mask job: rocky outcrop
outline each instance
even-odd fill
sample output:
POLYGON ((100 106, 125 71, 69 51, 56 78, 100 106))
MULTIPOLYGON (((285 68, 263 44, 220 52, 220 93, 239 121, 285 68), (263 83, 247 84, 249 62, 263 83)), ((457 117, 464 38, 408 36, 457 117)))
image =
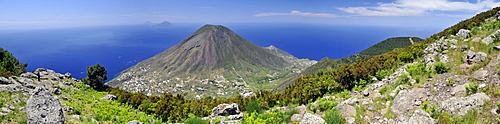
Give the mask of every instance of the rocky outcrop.
POLYGON ((326 124, 325 120, 319 117, 309 113, 308 113, 304 114, 304 115, 301 122, 299 123, 302 124, 326 124))
POLYGON ((27 115, 27 120, 29 124, 40 124, 44 123, 59 124, 63 124, 64 122, 64 118, 62 109, 60 101, 50 93, 47 89, 39 87, 38 87, 31 93, 31 97, 28 100, 26 107, 27 115))
POLYGON ((485 102, 490 100, 490 97, 484 93, 478 93, 465 97, 453 97, 447 100, 442 101, 439 105, 439 110, 448 112, 451 114, 456 114, 462 116, 466 114, 469 110, 477 109, 481 107, 485 104, 485 102))
POLYGON ((470 36, 471 31, 466 29, 460 29, 458 33, 457 32, 456 36, 465 38, 469 38, 470 36))
POLYGON ((411 116, 409 120, 405 122, 401 123, 404 124, 432 124, 436 123, 434 119, 430 116, 431 115, 423 110, 419 109, 417 109, 411 116))
POLYGON ((483 52, 476 52, 478 53, 471 51, 467 51, 467 55, 464 57, 463 61, 464 63, 459 66, 461 67, 459 67, 462 71, 466 71, 468 70, 473 66, 477 64, 479 64, 487 59, 487 54, 483 52))
POLYGON ((215 106, 212 110, 212 116, 216 116, 231 115, 239 114, 240 112, 238 105, 239 104, 233 103, 231 104, 219 104, 216 108, 215 106))
POLYGON ((430 44, 425 50, 424 48, 424 55, 422 59, 428 66, 433 64, 438 61, 436 58, 443 62, 448 62, 448 60, 449 56, 446 54, 449 48, 449 46, 448 42, 450 42, 451 41, 447 40, 442 39, 438 41, 430 44))
POLYGON ((422 101, 427 101, 428 97, 426 93, 427 93, 427 90, 423 88, 411 88, 413 89, 408 89, 399 91, 398 95, 394 98, 391 108, 393 113, 398 115, 398 118, 400 121, 407 120, 408 116, 407 117, 408 114, 412 114, 413 110, 417 109, 424 102, 422 101))
POLYGON ((228 116, 228 119, 233 120, 242 120, 244 117, 243 113, 241 113, 239 107, 237 103, 227 104, 223 103, 225 104, 220 104, 212 109, 212 114, 208 117, 213 119, 218 118, 224 118, 224 116, 228 116))
POLYGON ((494 42, 494 41, 496 37, 496 35, 500 33, 500 30, 498 30, 493 33, 482 39, 481 42, 486 43, 484 44, 489 44, 493 42, 494 42))

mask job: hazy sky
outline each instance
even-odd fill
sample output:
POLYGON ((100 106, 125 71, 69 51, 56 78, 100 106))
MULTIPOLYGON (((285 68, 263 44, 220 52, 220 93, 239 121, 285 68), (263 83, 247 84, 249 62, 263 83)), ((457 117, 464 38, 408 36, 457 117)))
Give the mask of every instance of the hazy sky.
POLYGON ((155 23, 163 21, 169 21, 173 23, 210 23, 214 24, 235 23, 254 23, 267 22, 320 23, 342 25, 396 26, 407 25, 418 27, 441 26, 450 26, 461 20, 469 18, 478 13, 500 5, 500 0, 129 0, 86 0, 82 1, 68 0, 0 0, 0 28, 43 27, 55 27, 101 25, 132 24, 139 24, 148 21, 155 23))

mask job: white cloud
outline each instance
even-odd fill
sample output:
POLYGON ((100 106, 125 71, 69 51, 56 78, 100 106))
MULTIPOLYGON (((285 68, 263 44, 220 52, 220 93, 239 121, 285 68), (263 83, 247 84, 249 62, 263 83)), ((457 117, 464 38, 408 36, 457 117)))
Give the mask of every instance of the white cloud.
POLYGON ((452 11, 471 12, 475 12, 484 11, 485 9, 489 9, 498 6, 500 6, 500 2, 496 2, 493 0, 479 0, 475 3, 467 2, 454 2, 447 0, 397 0, 392 3, 380 3, 375 7, 358 7, 336 8, 345 12, 359 15, 364 16, 413 16, 425 14, 429 12, 436 11, 452 11))
POLYGON ((324 13, 311 13, 303 12, 295 10, 288 13, 264 13, 253 15, 257 17, 272 16, 276 16, 285 15, 298 16, 315 17, 326 17, 330 18, 334 17, 338 17, 338 16, 334 14, 324 13))

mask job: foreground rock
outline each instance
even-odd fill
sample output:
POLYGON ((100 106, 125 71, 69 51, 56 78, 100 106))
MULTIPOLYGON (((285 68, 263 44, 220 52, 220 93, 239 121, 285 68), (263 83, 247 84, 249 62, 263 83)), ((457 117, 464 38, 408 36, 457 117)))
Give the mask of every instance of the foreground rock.
POLYGON ((319 117, 309 113, 306 113, 302 119, 303 120, 299 123, 302 124, 326 124, 325 120, 319 117))
POLYGON ((419 109, 417 109, 410 118, 407 122, 403 122, 403 124, 432 124, 436 123, 434 119, 430 116, 431 115, 423 110, 419 109))
POLYGON ((440 110, 449 112, 451 114, 456 114, 462 116, 466 114, 469 110, 477 109, 481 107, 485 104, 485 102, 490 100, 490 97, 484 93, 478 93, 465 97, 453 97, 447 100, 443 101, 439 104, 439 108, 440 110))
POLYGON ((218 118, 226 118, 223 116, 227 116, 228 114, 228 119, 233 120, 242 120, 244 117, 243 113, 241 113, 239 107, 237 103, 234 103, 230 104, 220 104, 212 109, 212 114, 208 117, 213 119, 218 118))
POLYGON ((31 93, 31 97, 28 100, 26 107, 27 115, 27 120, 29 124, 63 124, 64 122, 64 118, 62 109, 60 101, 50 93, 47 89, 39 87, 38 87, 31 93))

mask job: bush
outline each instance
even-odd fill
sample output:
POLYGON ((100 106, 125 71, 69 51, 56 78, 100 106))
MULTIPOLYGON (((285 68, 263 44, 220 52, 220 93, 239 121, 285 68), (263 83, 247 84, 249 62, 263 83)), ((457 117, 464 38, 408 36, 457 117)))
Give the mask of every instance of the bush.
POLYGON ((408 52, 403 52, 398 55, 399 60, 403 61, 404 62, 409 63, 413 61, 413 54, 408 52))
POLYGON ((478 90, 478 85, 472 84, 474 83, 470 83, 466 86, 465 87, 467 96, 468 95, 470 95, 476 93, 478 90))
POLYGON ((451 68, 447 68, 445 63, 441 62, 438 62, 434 64, 435 68, 435 71, 439 74, 445 73, 449 71, 450 69, 451 68))
POLYGON ((250 102, 245 106, 245 108, 248 114, 249 113, 253 113, 254 112, 259 113, 263 110, 260 109, 259 101, 255 100, 254 100, 250 102))
POLYGON ((330 109, 332 110, 327 111, 323 119, 324 119, 327 124, 345 124, 346 122, 343 116, 342 116, 334 109, 330 109))
POLYGON ((386 78, 385 77, 390 75, 390 72, 386 70, 381 70, 377 72, 376 71, 375 77, 379 80, 384 79, 382 78, 386 78))

